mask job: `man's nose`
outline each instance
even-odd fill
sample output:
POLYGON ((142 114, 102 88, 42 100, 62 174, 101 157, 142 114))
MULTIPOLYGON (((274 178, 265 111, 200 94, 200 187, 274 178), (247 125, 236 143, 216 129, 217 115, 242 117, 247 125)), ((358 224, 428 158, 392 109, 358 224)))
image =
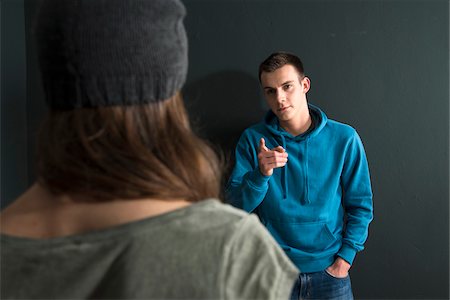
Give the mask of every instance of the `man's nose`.
POLYGON ((286 94, 283 90, 279 90, 278 92, 277 90, 277 102, 281 103, 285 101, 286 99, 286 94))

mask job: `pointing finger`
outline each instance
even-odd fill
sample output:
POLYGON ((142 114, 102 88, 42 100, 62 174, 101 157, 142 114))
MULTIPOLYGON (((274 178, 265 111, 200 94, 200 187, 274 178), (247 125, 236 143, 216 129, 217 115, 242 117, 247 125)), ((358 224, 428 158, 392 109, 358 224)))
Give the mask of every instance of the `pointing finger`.
POLYGON ((269 149, 265 146, 265 142, 264 138, 261 138, 260 141, 260 151, 269 151, 269 149))

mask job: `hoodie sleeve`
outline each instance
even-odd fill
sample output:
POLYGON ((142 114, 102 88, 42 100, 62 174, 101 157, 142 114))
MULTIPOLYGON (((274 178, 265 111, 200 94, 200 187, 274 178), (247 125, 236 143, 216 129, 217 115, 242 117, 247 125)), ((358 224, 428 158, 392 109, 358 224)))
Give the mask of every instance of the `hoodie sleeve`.
POLYGON ((229 180, 225 191, 227 201, 234 206, 249 212, 253 212, 263 200, 268 190, 268 182, 271 176, 265 176, 260 172, 258 162, 258 143, 252 142, 247 129, 241 137, 236 148, 235 157, 235 166, 229 180))
POLYGON ((348 262, 352 264, 357 252, 364 249, 364 242, 367 240, 369 223, 373 220, 373 211, 372 194, 368 164, 362 142, 358 134, 354 130, 354 135, 350 140, 346 150, 344 166, 341 179, 343 190, 343 202, 346 213, 346 228, 344 233, 343 244, 337 255, 341 257, 348 262))

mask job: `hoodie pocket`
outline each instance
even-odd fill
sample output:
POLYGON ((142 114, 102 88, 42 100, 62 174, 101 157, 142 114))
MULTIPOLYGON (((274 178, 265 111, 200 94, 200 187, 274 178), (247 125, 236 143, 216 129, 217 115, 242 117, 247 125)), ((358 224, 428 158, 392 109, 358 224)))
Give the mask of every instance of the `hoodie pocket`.
POLYGON ((314 222, 296 223, 278 222, 270 220, 266 225, 268 229, 279 243, 283 246, 285 245, 307 253, 316 253, 325 250, 333 245, 336 240, 325 222, 314 222))

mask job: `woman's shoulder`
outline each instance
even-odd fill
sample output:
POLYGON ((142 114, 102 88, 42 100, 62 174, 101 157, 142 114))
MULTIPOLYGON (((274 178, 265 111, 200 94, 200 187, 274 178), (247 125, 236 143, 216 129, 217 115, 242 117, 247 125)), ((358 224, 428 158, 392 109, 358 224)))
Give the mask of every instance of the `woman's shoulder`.
POLYGON ((183 226, 187 226, 196 224, 199 229, 202 227, 209 229, 218 228, 232 230, 236 230, 236 228, 243 226, 248 222, 259 222, 256 216, 248 214, 248 213, 229 204, 225 203, 218 199, 212 198, 201 201, 179 211, 180 222, 185 223, 183 226))

